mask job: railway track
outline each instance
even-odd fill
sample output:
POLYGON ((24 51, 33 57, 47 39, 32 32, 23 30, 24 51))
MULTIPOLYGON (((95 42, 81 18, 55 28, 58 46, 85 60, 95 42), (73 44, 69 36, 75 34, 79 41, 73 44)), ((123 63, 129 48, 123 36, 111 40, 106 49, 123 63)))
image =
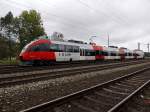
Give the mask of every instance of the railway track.
POLYGON ((61 97, 51 101, 35 106, 25 110, 20 111, 22 112, 116 112, 121 108, 123 104, 130 100, 133 96, 147 85, 150 83, 150 78, 149 74, 150 72, 150 68, 144 68, 146 69, 139 70, 137 71, 126 75, 104 83, 85 89, 69 95, 61 97))
MULTIPOLYGON (((58 68, 65 68, 69 67, 84 66, 98 64, 107 64, 111 63, 107 61, 102 62, 101 60, 101 62, 97 61, 98 62, 80 62, 64 63, 57 63, 50 66, 39 66, 35 67, 31 66, 27 66, 11 65, 6 65, 2 66, 1 64, 0 69, 0 74, 9 74, 14 73, 27 72, 41 70, 55 69, 58 68)), ((149 60, 137 60, 139 61, 135 60, 137 61, 128 61, 126 62, 134 62, 138 61, 136 62, 145 62, 149 60)), ((112 63, 120 63, 120 61, 112 61, 112 63)))
POLYGON ((83 73, 87 73, 91 72, 98 71, 106 69, 110 69, 120 67, 132 65, 142 63, 135 61, 137 62, 132 63, 134 62, 118 63, 102 65, 97 65, 87 66, 79 67, 69 68, 53 70, 36 71, 36 72, 27 73, 10 75, 8 74, 6 77, 5 75, 0 77, 0 88, 6 87, 8 86, 12 86, 14 85, 27 83, 32 82, 45 80, 58 78, 68 76, 77 75, 83 73))
POLYGON ((135 93, 136 94, 130 97, 132 98, 130 98, 131 100, 126 100, 126 102, 121 106, 120 107, 122 108, 118 108, 117 111, 118 112, 150 112, 150 83, 148 83, 145 87, 139 90, 139 91, 135 93))
MULTIPOLYGON (((84 66, 96 64, 104 64, 111 63, 106 61, 102 62, 98 62, 98 61, 96 62, 79 62, 65 63, 55 63, 49 66, 26 66, 12 65, 0 65, 0 74, 7 74, 11 73, 26 72, 40 70, 52 69, 61 68, 66 68, 72 66, 70 67, 80 66, 84 66)), ((116 63, 120 61, 118 61, 112 61, 112 63, 116 63)), ((143 61, 142 59, 141 61, 143 61)))

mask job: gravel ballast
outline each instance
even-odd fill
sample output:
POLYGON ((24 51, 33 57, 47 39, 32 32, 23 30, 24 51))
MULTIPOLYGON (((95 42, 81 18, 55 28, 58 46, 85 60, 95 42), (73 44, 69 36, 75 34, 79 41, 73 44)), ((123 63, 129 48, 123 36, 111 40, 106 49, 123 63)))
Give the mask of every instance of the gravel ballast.
POLYGON ((11 87, 4 88, 0 88, 0 110, 3 112, 16 112, 20 110, 25 109, 30 107, 56 98, 62 96, 75 92, 100 83, 113 79, 117 77, 122 76, 126 74, 142 68, 148 67, 150 65, 150 61, 146 63, 140 64, 123 67, 107 70, 103 70, 98 72, 86 73, 84 73, 72 76, 65 77, 54 79, 25 84, 23 85, 18 85, 11 87))

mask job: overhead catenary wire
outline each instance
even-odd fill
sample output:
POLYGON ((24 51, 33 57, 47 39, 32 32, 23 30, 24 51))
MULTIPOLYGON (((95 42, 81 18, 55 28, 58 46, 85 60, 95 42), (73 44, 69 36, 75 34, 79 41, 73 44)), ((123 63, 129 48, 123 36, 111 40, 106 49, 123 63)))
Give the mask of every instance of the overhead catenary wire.
MULTIPOLYGON (((112 14, 114 16, 118 19, 124 22, 128 25, 130 25, 130 24, 128 21, 127 22, 128 18, 123 16, 124 15, 121 15, 121 13, 119 13, 119 10, 115 11, 116 8, 114 7, 112 8, 110 4, 111 3, 105 0, 101 0, 101 2, 105 5, 105 9, 106 7, 112 14), (122 16, 118 16, 120 15, 122 16)), ((96 0, 98 1, 98 5, 100 5, 100 0, 96 0)))
MULTIPOLYGON (((61 14, 61 16, 48 11, 43 8, 42 10, 43 10, 45 14, 50 16, 54 18, 54 21, 58 22, 60 24, 66 25, 62 27, 64 28, 62 29, 67 29, 68 26, 74 28, 78 28, 80 29, 76 29, 82 31, 89 33, 89 34, 95 32, 92 30, 89 29, 91 28, 86 27, 86 25, 79 21, 71 19, 72 18, 62 16, 61 14)), ((124 20, 120 19, 117 17, 113 15, 114 16, 110 15, 109 15, 104 12, 90 6, 88 5, 90 4, 85 3, 81 0, 76 0, 80 2, 79 3, 83 6, 83 4, 89 9, 94 11, 97 14, 103 17, 103 18, 107 18, 111 19, 112 17, 112 21, 113 21, 118 24, 120 25, 124 25, 127 24, 124 20)), ((12 0, 8 0, 10 1, 5 1, 8 2, 10 4, 11 1, 11 4, 16 6, 22 9, 31 9, 35 8, 27 4, 21 4, 12 0)), ((44 4, 45 5, 50 6, 48 5, 52 6, 52 5, 46 2, 44 3, 44 1, 40 1, 43 2, 44 4)))
POLYGON ((75 0, 84 6, 92 10, 96 13, 100 15, 102 15, 106 18, 111 18, 112 20, 113 21, 118 24, 123 25, 123 24, 126 25, 128 24, 123 20, 119 18, 117 18, 113 15, 109 15, 105 13, 104 12, 92 7, 88 4, 84 2, 81 0, 75 0))
MULTIPOLYGON (((74 29, 75 25, 77 28, 77 26, 87 31, 87 32, 91 31, 90 32, 92 31, 90 30, 84 26, 80 26, 82 25, 78 23, 76 24, 72 24, 70 23, 76 23, 74 20, 73 22, 69 19, 61 16, 56 15, 46 11, 45 9, 44 12, 45 13, 54 17, 58 19, 64 20, 63 21, 62 23, 62 21, 58 23, 62 24, 67 25, 65 26, 69 25, 73 27, 74 29), (71 22, 68 22, 69 21, 71 22)), ((14 5, 19 6, 18 8, 24 9, 25 8, 26 9, 32 9, 34 8, 26 5, 23 5, 18 3, 10 0, 9 3, 11 1, 12 3, 10 4, 14 5), (24 8, 23 8, 23 7, 24 7, 24 8)), ((6 2, 8 2, 7 0, 6 2)), ((56 19, 55 21, 57 21, 56 19)), ((81 29, 80 28, 80 30, 81 30, 81 29)))

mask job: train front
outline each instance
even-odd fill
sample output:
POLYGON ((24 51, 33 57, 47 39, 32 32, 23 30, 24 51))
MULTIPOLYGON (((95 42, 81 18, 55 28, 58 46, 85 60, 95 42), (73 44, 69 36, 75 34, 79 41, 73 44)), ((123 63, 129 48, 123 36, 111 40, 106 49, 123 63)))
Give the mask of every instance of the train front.
POLYGON ((30 53, 30 48, 34 42, 31 42, 24 47, 19 55, 20 65, 32 65, 33 64, 31 60, 29 54, 30 56, 29 51, 30 53))
POLYGON ((25 46, 21 52, 19 56, 21 63, 21 65, 41 65, 45 64, 44 65, 48 64, 53 61, 55 60, 55 53, 51 50, 50 49, 50 41, 47 39, 40 39, 33 41, 25 46))

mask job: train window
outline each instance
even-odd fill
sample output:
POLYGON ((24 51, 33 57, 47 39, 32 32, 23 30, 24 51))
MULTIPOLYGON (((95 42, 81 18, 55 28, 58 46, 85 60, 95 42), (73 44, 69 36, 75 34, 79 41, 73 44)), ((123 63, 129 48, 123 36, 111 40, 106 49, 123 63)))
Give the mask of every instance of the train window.
POLYGON ((95 54, 98 55, 103 55, 103 51, 96 50, 95 54))
POLYGON ((95 56, 95 52, 92 50, 87 50, 86 48, 85 52, 85 56, 95 56))
POLYGON ((103 51, 103 55, 106 56, 108 56, 108 52, 107 51, 103 51))
POLYGON ((59 47, 58 44, 51 44, 50 47, 50 51, 57 51, 58 52, 59 51, 59 47))
POLYGON ((66 45, 66 51, 69 52, 73 52, 73 46, 69 45, 66 45))
POLYGON ((74 53, 75 52, 79 52, 79 47, 77 46, 73 46, 74 53))
POLYGON ((99 50, 96 50, 96 55, 99 55, 99 50))
POLYGON ((114 53, 110 52, 110 56, 113 56, 113 54, 114 53))
POLYGON ((132 53, 129 53, 129 56, 132 56, 132 53))
POLYGON ((95 51, 91 50, 91 56, 95 56, 95 51))
POLYGON ((116 56, 119 56, 118 52, 116 52, 116 56))
POLYGON ((85 52, 85 56, 90 56, 90 50, 87 50, 86 48, 85 52))
POLYGON ((61 52, 65 52, 65 45, 60 44, 59 47, 59 51, 61 52))
POLYGON ((99 51, 99 54, 102 55, 103 55, 103 51, 99 51))
POLYGON ((115 52, 111 52, 110 55, 111 56, 116 56, 116 53, 115 52))

